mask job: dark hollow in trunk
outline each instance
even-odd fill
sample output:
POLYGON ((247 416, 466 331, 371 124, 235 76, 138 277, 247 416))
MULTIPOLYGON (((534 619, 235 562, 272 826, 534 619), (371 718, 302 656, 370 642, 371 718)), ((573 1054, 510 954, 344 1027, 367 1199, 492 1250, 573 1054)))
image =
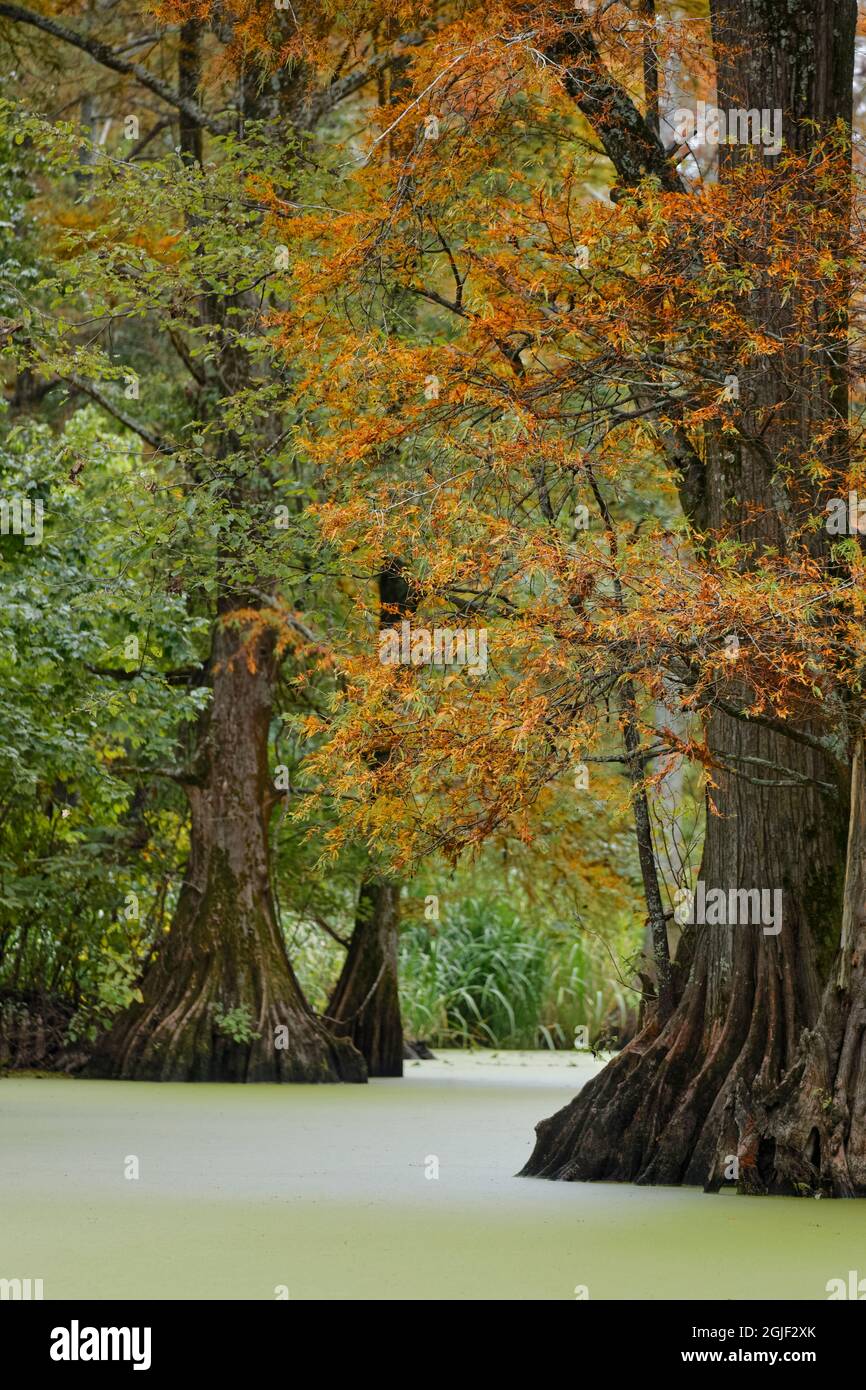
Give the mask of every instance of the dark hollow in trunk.
MULTIPOLYGON (((802 1036, 817 1023, 841 919, 847 789, 836 765, 811 746, 772 730, 717 712, 709 725, 709 744, 721 765, 749 773, 739 777, 722 771, 713 799, 719 815, 709 813, 700 878, 708 890, 782 889, 781 932, 766 935, 760 925, 698 925, 685 933, 678 958, 686 960, 675 1011, 665 1020, 655 1010, 637 1036, 566 1108, 538 1125, 536 1147, 522 1174, 569 1180, 612 1180, 717 1187, 731 1171, 730 1158, 741 1163, 740 1186, 756 1188, 772 1156, 772 1139, 757 1133, 750 1096, 771 1094, 790 1079, 799 1062, 802 1036), (778 772, 752 778, 755 758, 793 772, 794 786, 758 786, 758 780, 779 780, 778 772)), ((839 117, 850 119, 855 7, 851 0, 825 0, 787 8, 762 0, 712 0, 713 34, 720 45, 731 45, 719 63, 719 107, 781 107, 786 139, 793 149, 807 150, 816 130, 799 122, 809 117, 825 130, 839 117)), ((708 525, 727 529, 744 540, 785 549, 785 525, 779 514, 777 462, 795 466, 813 445, 814 426, 846 407, 844 379, 831 363, 824 372, 790 361, 795 349, 747 381, 756 419, 775 416, 759 450, 718 437, 707 450, 706 474, 708 525), (800 392, 790 393, 790 380, 800 375, 800 392)), ((765 290, 754 301, 755 318, 771 331, 784 331, 791 311, 765 290)), ((743 155, 731 146, 723 151, 722 176, 743 155)), ((732 684, 729 701, 742 708, 749 694, 732 684)))
POLYGON ((267 820, 271 803, 268 764, 268 745, 274 673, 274 631, 262 622, 236 624, 229 616, 215 627, 212 656, 213 699, 202 726, 194 783, 187 787, 191 808, 190 856, 174 920, 141 984, 143 1002, 127 1008, 96 1048, 86 1071, 89 1076, 166 1081, 297 1082, 365 1081, 364 1059, 347 1040, 332 1036, 307 1005, 289 962, 271 891, 267 820))
POLYGON ((327 1010, 328 1025, 339 1035, 349 1038, 364 1057, 370 1076, 403 1076, 404 1045, 398 986, 399 884, 386 878, 370 876, 364 879, 360 888, 355 927, 341 974, 327 1010))

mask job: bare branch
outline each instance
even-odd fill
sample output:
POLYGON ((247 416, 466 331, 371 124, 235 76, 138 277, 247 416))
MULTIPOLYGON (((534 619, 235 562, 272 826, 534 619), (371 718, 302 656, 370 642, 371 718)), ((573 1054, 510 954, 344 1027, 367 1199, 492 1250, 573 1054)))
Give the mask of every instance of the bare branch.
POLYGON ((91 398, 116 419, 136 434, 156 451, 164 455, 170 455, 176 452, 175 446, 168 444, 152 431, 149 426, 131 416, 93 384, 74 374, 59 375, 59 379, 91 398))
POLYGON ((126 76, 134 77, 140 84, 180 111, 196 125, 216 135, 228 134, 231 128, 228 122, 209 116, 197 102, 182 95, 139 63, 129 61, 121 56, 120 52, 97 40, 86 37, 56 20, 14 4, 1 3, 0 17, 9 19, 16 23, 32 26, 86 53, 102 66, 126 76))

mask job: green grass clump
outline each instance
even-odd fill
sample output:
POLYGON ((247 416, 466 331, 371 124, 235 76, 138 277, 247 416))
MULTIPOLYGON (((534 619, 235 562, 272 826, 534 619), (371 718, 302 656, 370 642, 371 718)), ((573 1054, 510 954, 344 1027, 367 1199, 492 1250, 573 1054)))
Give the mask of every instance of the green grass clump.
POLYGON ((634 927, 629 918, 618 923, 610 941, 559 929, 530 930, 516 909, 503 901, 490 898, 465 898, 444 923, 417 922, 405 928, 401 937, 401 997, 406 1033, 440 1046, 526 1048, 574 1046, 575 1028, 587 1027, 590 1043, 625 1028, 637 997, 619 977, 616 960, 635 951, 634 927))

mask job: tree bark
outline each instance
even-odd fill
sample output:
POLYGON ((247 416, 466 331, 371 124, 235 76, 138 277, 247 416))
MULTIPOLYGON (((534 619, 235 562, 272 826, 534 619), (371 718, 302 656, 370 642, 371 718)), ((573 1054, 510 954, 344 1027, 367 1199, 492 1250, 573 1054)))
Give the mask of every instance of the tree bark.
MULTIPOLYGON (((802 1034, 816 1025, 841 920, 847 786, 834 761, 803 741, 719 711, 711 719, 707 738, 722 771, 708 811, 701 879, 709 890, 781 889, 782 929, 770 936, 758 925, 697 925, 683 934, 678 1006, 667 1021, 654 1010, 637 1036, 569 1106, 537 1126, 537 1144, 523 1174, 553 1178, 719 1186, 734 1156, 761 1166, 772 1139, 758 1137, 751 1117, 748 1142, 741 1138, 752 1094, 772 1095, 798 1064, 802 1034), (755 757, 791 773, 747 775, 755 757)), ((783 8, 766 0, 713 0, 711 8, 718 57, 719 107, 781 108, 788 147, 803 151, 840 116, 850 124, 855 6, 852 0, 822 0, 783 8)), ((827 371, 808 370, 792 350, 740 383, 747 402, 740 445, 730 446, 730 435, 711 442, 706 465, 708 525, 758 546, 786 547, 786 522, 777 471, 780 462, 793 469, 814 445, 815 423, 847 409, 844 377, 828 353, 827 371), (757 421, 770 418, 774 419, 756 448, 757 421)), ((793 309, 765 290, 752 303, 756 321, 772 332, 784 331, 793 309)), ((723 179, 744 154, 731 145, 720 160, 723 179)), ((749 695, 732 680, 728 704, 742 708, 749 695)), ((860 1063, 846 1061, 846 1086, 860 1063)))
POLYGON ((864 765, 864 741, 859 737, 854 756, 841 942, 835 966, 824 993, 820 1014, 814 1029, 803 1035, 799 1057, 779 1086, 746 1088, 736 1097, 736 1118, 739 1134, 739 1186, 748 1192, 849 1197, 866 1195, 866 769, 864 765))
POLYGON ((392 880, 371 875, 362 880, 354 931, 340 977, 328 1007, 326 1017, 330 1027, 339 1036, 349 1038, 365 1059, 370 1076, 402 1076, 404 1045, 398 986, 398 944, 400 901, 400 885, 392 880))
POLYGON ((273 629, 262 623, 235 623, 229 613, 215 628, 212 657, 213 697, 199 742, 195 783, 187 786, 192 815, 190 856, 174 921, 141 985, 143 1001, 128 1008, 97 1047, 86 1071, 91 1076, 164 1081, 300 1082, 365 1081, 364 1061, 347 1040, 333 1037, 306 1004, 290 964, 275 909, 270 878, 268 820, 271 803, 268 746, 275 669, 273 629))
MULTIPOLYGON (((350 1039, 363 1054, 370 1076, 403 1076, 404 1043, 399 995, 398 943, 400 912, 400 883, 371 865, 361 883, 355 926, 344 966, 328 1007, 327 1018, 334 1030, 350 1039)), ((388 558, 378 577, 380 630, 398 626, 405 619, 410 619, 418 603, 409 573, 399 558, 388 558)), ((372 767, 381 767, 388 757, 384 751, 375 750, 370 759, 372 767)))

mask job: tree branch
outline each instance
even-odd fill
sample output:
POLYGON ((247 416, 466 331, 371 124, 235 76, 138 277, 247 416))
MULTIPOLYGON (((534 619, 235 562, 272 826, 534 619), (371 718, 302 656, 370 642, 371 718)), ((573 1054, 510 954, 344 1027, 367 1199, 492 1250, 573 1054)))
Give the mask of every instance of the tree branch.
POLYGON ((86 53, 102 66, 126 76, 134 77, 140 84, 180 111, 196 125, 216 135, 228 134, 231 128, 228 122, 210 116, 192 99, 182 95, 141 65, 124 59, 119 52, 98 40, 89 38, 46 16, 26 9, 18 5, 2 3, 0 7, 0 17, 9 19, 16 23, 32 26, 86 53))
POLYGON ((74 374, 59 375, 59 379, 90 397, 116 419, 136 434, 157 452, 167 456, 176 453, 176 448, 166 443, 145 424, 131 416, 101 391, 98 387, 74 374))
POLYGON ((816 750, 838 766, 842 766, 839 758, 830 746, 824 741, 773 717, 751 714, 730 704, 724 700, 714 696, 709 701, 710 706, 731 717, 765 727, 793 741, 816 750))
POLYGON ((388 68, 399 70, 408 66, 408 55, 402 50, 420 45, 434 26, 428 25, 418 30, 400 36, 391 48, 375 55, 368 61, 354 71, 336 78, 327 86, 316 91, 304 111, 301 124, 304 129, 310 130, 325 116, 341 102, 365 86, 388 68))
POLYGON ((602 60, 586 19, 578 15, 569 16, 569 23, 545 52, 545 59, 560 70, 564 89, 572 97, 595 130, 623 185, 633 187, 648 175, 656 175, 665 191, 684 193, 686 189, 658 136, 642 115, 626 90, 611 76, 602 60))
POLYGON ((204 666, 181 668, 164 672, 140 668, 129 670, 122 668, 109 668, 99 667, 84 662, 84 668, 92 674, 120 681, 131 681, 150 677, 160 679, 173 686, 200 684, 205 674, 204 666))

